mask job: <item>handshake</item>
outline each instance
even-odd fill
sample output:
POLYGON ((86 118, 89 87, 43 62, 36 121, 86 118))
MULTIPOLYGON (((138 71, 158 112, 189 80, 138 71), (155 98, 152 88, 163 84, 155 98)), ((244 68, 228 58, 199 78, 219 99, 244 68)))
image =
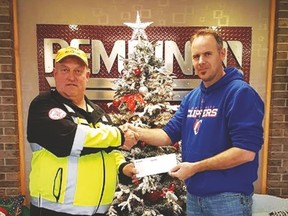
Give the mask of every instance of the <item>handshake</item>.
POLYGON ((129 150, 135 145, 136 145, 139 140, 139 135, 137 131, 136 127, 132 126, 133 125, 127 123, 118 127, 121 129, 124 134, 125 141, 121 148, 125 150, 129 150))

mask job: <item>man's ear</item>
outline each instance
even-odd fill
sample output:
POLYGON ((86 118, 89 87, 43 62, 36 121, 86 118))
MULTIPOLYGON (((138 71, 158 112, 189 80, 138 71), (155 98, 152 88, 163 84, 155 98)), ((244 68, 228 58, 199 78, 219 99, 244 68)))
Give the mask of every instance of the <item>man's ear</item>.
POLYGON ((86 76, 87 82, 90 77, 90 73, 91 74, 89 67, 88 69, 87 67, 86 76))
POLYGON ((223 48, 220 50, 220 54, 222 61, 225 59, 226 54, 226 50, 227 49, 223 48))

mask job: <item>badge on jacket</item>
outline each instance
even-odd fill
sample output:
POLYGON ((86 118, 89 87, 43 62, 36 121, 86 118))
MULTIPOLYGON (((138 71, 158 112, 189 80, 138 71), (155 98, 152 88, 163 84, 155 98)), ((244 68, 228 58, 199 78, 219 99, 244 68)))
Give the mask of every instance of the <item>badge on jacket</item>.
POLYGON ((55 120, 60 120, 66 117, 67 113, 63 110, 59 108, 53 108, 49 111, 49 115, 48 113, 50 119, 55 120))

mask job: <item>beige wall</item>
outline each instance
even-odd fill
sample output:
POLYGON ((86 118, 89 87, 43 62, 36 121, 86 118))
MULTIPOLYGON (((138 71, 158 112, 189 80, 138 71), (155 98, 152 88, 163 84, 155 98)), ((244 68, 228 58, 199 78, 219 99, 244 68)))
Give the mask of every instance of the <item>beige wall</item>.
MULTIPOLYGON (((154 21, 153 26, 239 26, 252 27, 252 40, 250 80, 250 84, 257 90, 263 99, 265 99, 266 91, 266 81, 268 42, 268 36, 270 4, 270 0, 244 0, 240 1, 236 0, 204 0, 200 1, 192 0, 81 0, 18 0, 18 11, 20 54, 20 68, 22 79, 23 109, 24 117, 24 123, 26 124, 28 108, 30 102, 38 93, 37 49, 36 48, 36 24, 64 24, 97 25, 123 25, 123 22, 134 22, 136 17, 136 11, 139 10, 142 22, 154 21)), ((27 166, 27 176, 30 168, 30 161, 31 153, 28 146, 25 151, 27 166)), ((260 191, 260 178, 256 184, 256 192, 260 191)), ((24 127, 24 131, 26 134, 26 125, 24 127)))

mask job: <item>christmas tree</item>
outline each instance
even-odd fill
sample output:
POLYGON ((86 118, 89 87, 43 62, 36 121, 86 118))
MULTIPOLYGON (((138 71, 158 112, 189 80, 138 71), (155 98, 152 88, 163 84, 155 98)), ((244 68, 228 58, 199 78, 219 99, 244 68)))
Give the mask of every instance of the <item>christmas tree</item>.
MULTIPOLYGON (((124 23, 134 30, 131 40, 136 40, 137 42, 132 53, 128 55, 128 59, 123 59, 124 68, 119 78, 115 80, 115 93, 112 105, 118 109, 118 112, 111 113, 111 118, 116 125, 121 125, 128 122, 136 126, 150 128, 160 128, 164 126, 172 116, 177 109, 177 105, 172 105, 167 101, 173 98, 174 76, 165 67, 163 60, 155 57, 155 48, 156 44, 149 42, 144 29, 153 22, 145 23, 141 23, 138 11, 137 16, 136 23, 124 23)), ((166 173, 151 175, 139 178, 137 183, 127 185, 119 183, 113 202, 109 211, 110 216, 116 216, 160 215, 170 216, 175 215, 185 215, 186 197, 186 189, 184 183, 177 178, 173 178, 166 173)), ((140 141, 130 152, 122 151, 128 161, 167 154, 175 153, 178 161, 181 161, 181 146, 178 142, 171 146, 159 147, 148 145, 140 141)))

